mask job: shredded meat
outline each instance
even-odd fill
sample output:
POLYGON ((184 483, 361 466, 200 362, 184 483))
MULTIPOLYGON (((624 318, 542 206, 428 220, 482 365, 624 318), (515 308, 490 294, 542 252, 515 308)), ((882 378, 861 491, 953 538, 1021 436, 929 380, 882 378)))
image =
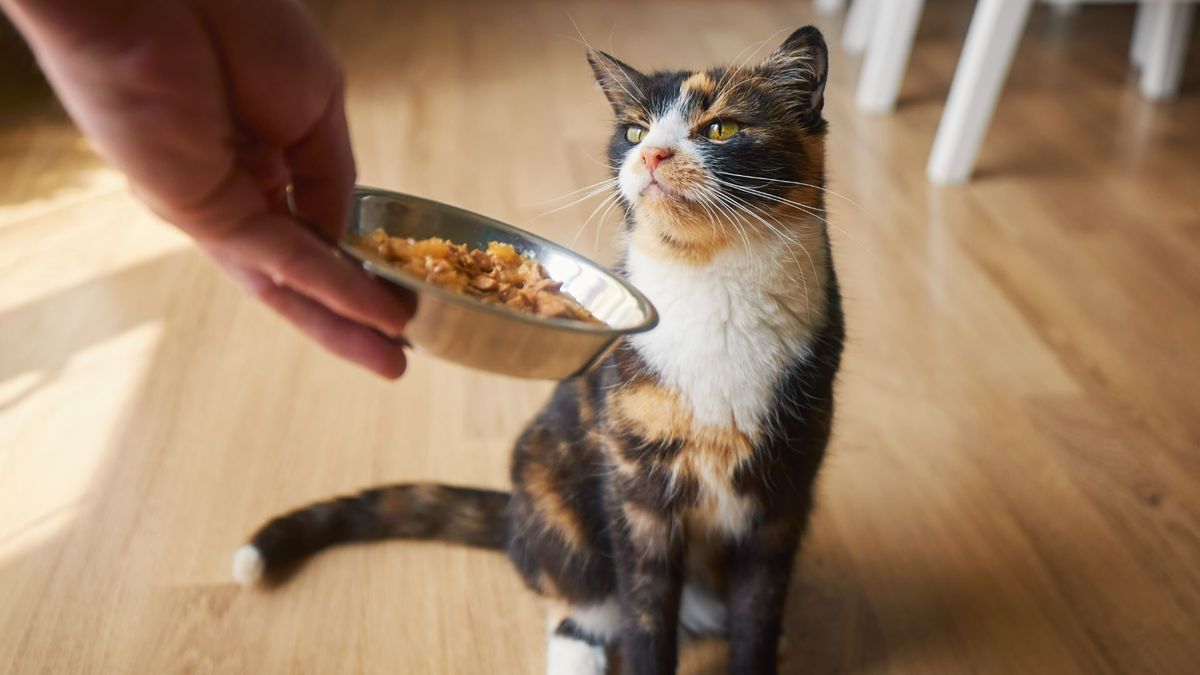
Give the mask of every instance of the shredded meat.
POLYGON ((539 263, 517 252, 511 245, 494 241, 489 243, 486 250, 474 249, 439 238, 415 239, 389 236, 384 230, 378 229, 359 240, 362 244, 402 271, 452 291, 542 317, 570 319, 596 325, 605 325, 561 288, 561 283, 550 278, 539 263))

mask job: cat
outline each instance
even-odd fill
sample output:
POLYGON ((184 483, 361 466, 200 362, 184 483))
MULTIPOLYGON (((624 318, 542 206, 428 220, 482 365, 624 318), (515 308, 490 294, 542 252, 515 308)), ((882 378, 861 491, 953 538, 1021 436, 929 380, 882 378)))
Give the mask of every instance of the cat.
POLYGON ((655 330, 625 339, 601 365, 583 376, 562 382, 514 445, 511 493, 431 484, 391 485, 303 508, 268 522, 234 555, 234 576, 245 585, 278 573, 325 547, 343 542, 395 538, 433 539, 506 550, 527 585, 549 602, 548 671, 552 675, 602 675, 613 644, 625 675, 673 673, 680 636, 718 632, 729 637, 731 673, 773 674, 790 574, 813 503, 813 486, 831 432, 834 382, 841 358, 844 331, 840 297, 825 224, 823 104, 829 54, 817 28, 800 28, 758 65, 644 74, 601 51, 589 50, 589 63, 617 118, 608 152, 625 217, 619 270, 657 306, 661 322, 655 330))

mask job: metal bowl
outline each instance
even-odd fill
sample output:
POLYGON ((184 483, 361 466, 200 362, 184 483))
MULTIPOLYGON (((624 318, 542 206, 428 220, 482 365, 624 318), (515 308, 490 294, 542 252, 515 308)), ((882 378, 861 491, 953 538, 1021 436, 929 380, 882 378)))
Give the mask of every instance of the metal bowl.
POLYGON ((582 374, 604 359, 622 336, 652 329, 659 321, 655 309, 641 293, 603 267, 567 249, 538 236, 484 216, 432 200, 362 186, 355 189, 352 209, 341 249, 358 260, 372 274, 417 294, 417 309, 404 334, 415 348, 468 367, 519 377, 537 379, 561 379, 582 374), (562 283, 562 288, 607 325, 599 327, 572 320, 543 318, 453 292, 395 269, 368 248, 356 245, 357 238, 382 228, 390 235, 420 239, 434 236, 484 249, 492 241, 507 243, 544 266, 550 277, 562 283))

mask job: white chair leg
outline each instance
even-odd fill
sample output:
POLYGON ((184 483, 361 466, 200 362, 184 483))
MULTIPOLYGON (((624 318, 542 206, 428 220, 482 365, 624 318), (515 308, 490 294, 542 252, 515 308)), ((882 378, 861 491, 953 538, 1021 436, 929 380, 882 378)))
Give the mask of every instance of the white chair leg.
POLYGON ((1141 89, 1143 96, 1150 100, 1162 100, 1172 98, 1178 94, 1195 6, 1189 2, 1163 2, 1149 18, 1145 36, 1144 59, 1142 64, 1141 89))
POLYGON ((864 52, 871 34, 874 19, 880 4, 888 2, 890 0, 852 0, 849 8, 843 33, 843 47, 848 53, 858 54, 864 52))
POLYGON ((1064 17, 1074 15, 1079 11, 1081 4, 1081 0, 1047 0, 1057 15, 1064 17))
POLYGON ((828 15, 839 13, 844 9, 846 0, 814 0, 815 7, 818 13, 828 15))
POLYGON ((932 182, 943 185, 962 182, 968 179, 1025 26, 1033 0, 978 0, 962 53, 959 60, 949 96, 939 126, 927 167, 927 175, 932 182))
POLYGON ((1162 7, 1162 3, 1155 0, 1142 0, 1138 5, 1130 49, 1130 62, 1136 68, 1141 68, 1145 62, 1146 52, 1150 39, 1148 34, 1156 19, 1155 15, 1162 7))
POLYGON ((867 113, 882 114, 893 111, 908 62, 924 0, 886 0, 879 5, 859 80, 856 99, 859 110, 867 113))

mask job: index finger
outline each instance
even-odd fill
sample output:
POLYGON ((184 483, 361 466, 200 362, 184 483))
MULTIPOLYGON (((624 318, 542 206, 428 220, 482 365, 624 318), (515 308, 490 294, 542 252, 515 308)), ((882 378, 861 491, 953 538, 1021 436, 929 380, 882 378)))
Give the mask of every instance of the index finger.
POLYGON ((415 310, 415 299, 412 295, 393 291, 378 280, 369 278, 356 263, 337 255, 328 245, 286 216, 264 213, 252 217, 221 237, 202 240, 201 244, 218 258, 264 273, 276 283, 296 291, 318 302, 340 316, 376 329, 391 337, 399 336, 415 310))

